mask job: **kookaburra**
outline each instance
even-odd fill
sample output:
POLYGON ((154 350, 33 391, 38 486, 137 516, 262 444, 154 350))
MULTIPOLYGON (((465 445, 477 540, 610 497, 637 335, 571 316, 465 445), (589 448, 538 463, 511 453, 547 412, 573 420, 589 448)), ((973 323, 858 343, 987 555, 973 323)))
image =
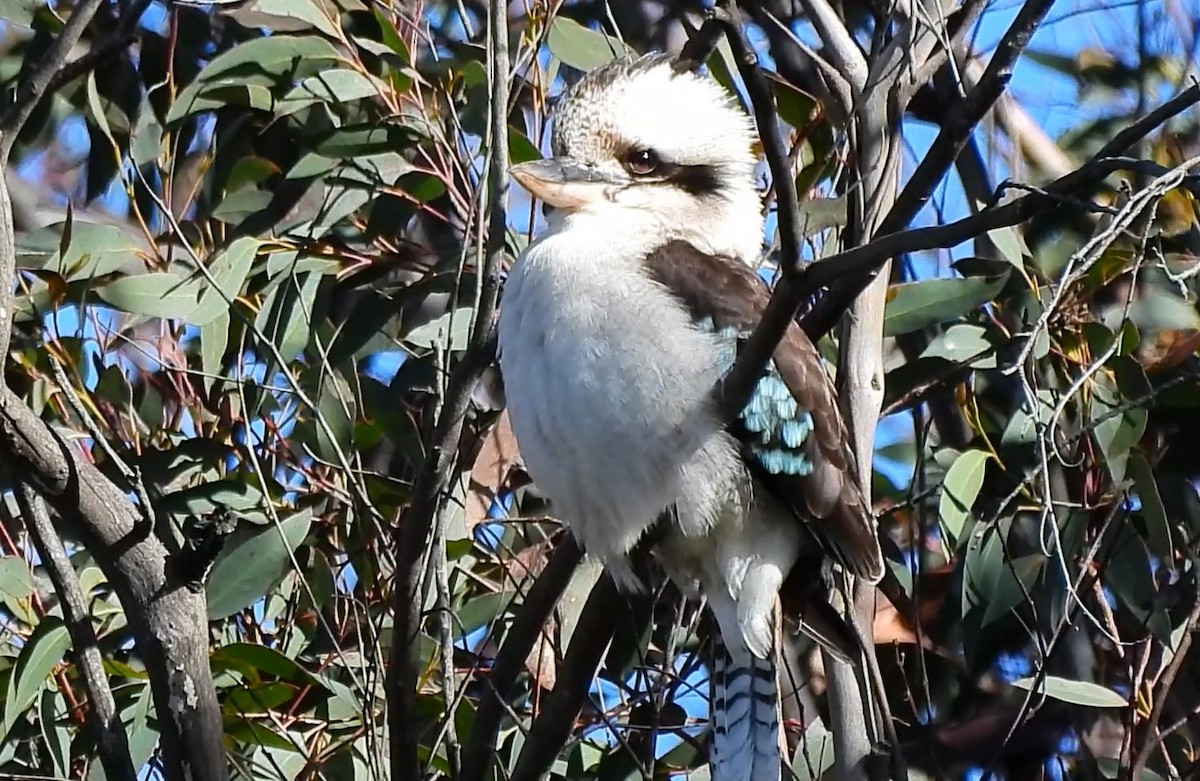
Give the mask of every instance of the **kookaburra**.
POLYGON ((738 420, 724 421, 714 401, 713 388, 732 365, 741 342, 758 323, 770 292, 755 270, 762 250, 763 216, 755 178, 754 134, 748 118, 717 83, 656 54, 608 64, 589 73, 562 97, 553 121, 551 158, 514 166, 514 178, 553 209, 547 227, 515 261, 504 289, 498 332, 501 371, 511 422, 527 471, 587 552, 603 561, 618 584, 637 584, 627 555, 657 520, 655 558, 682 589, 702 592, 720 633, 713 669, 712 770, 716 781, 779 781, 780 767, 775 604, 782 586, 812 540, 841 568, 872 583, 882 578, 884 566, 873 519, 864 500, 832 383, 814 346, 798 327, 791 326, 738 420))

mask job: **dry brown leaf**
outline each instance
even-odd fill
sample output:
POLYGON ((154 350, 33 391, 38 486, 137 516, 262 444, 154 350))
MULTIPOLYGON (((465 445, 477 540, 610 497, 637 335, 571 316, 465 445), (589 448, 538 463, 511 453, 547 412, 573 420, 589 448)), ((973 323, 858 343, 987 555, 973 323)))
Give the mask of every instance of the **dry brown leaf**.
POLYGON ((471 529, 488 519, 488 514, 494 500, 506 483, 509 474, 519 459, 516 441, 506 412, 502 412, 481 443, 471 472, 466 501, 466 522, 471 529))

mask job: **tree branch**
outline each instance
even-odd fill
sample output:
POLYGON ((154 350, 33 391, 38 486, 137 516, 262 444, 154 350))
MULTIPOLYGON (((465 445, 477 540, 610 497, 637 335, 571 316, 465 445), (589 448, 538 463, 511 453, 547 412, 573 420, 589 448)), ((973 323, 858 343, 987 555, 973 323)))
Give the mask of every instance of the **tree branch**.
POLYGON ((616 624, 612 617, 622 611, 622 600, 615 585, 606 571, 590 593, 561 666, 554 690, 546 697, 543 710, 536 719, 519 755, 512 777, 514 781, 529 781, 543 777, 571 734, 596 671, 614 633, 616 624))
POLYGON ((0 453, 7 466, 41 494, 64 522, 80 536, 117 592, 137 642, 136 648, 149 673, 162 742, 163 772, 167 781, 223 781, 227 778, 221 717, 208 662, 208 621, 203 595, 194 594, 180 584, 168 582, 165 569, 168 553, 159 539, 147 533, 140 514, 123 492, 44 423, 7 386, 0 389, 0 453))
POLYGON ((22 482, 17 485, 15 493, 28 533, 58 595, 81 677, 89 698, 88 722, 96 735, 98 756, 109 780, 135 781, 137 775, 131 759, 126 732, 116 708, 112 692, 103 668, 103 663, 86 598, 82 590, 74 568, 66 555, 62 541, 52 523, 43 501, 29 485, 22 482))
MULTIPOLYGON (((992 206, 976 215, 945 225, 888 233, 881 229, 875 241, 809 265, 796 289, 787 290, 787 298, 799 304, 825 287, 830 288, 801 319, 802 325, 811 338, 818 338, 831 330, 848 305, 873 278, 872 272, 888 259, 902 253, 954 246, 992 229, 1014 225, 1056 207, 1076 194, 1096 185, 1112 172, 1126 168, 1124 163, 1110 157, 1131 145, 1167 120, 1200 101, 1200 86, 1195 85, 1119 133, 1120 147, 1111 141, 1094 157, 1075 171, 1044 187, 1040 193, 1032 193, 1000 207, 992 206), (843 266, 839 273, 835 265, 843 266)), ((768 351, 763 353, 763 366, 778 342, 771 342, 768 351)), ((890 214, 886 224, 893 224, 890 214)), ((790 304, 781 301, 780 307, 790 304)), ((761 343, 756 349, 765 349, 761 343)))
POLYGON ((572 536, 566 533, 555 549, 549 561, 529 590, 484 681, 485 689, 478 707, 470 735, 463 750, 460 781, 481 781, 485 778, 495 751, 495 742, 513 690, 529 653, 583 558, 583 553, 572 536))
POLYGON ((420 662, 419 658, 421 561, 457 461, 458 445, 473 389, 495 356, 494 327, 506 233, 506 199, 509 168, 507 110, 509 102, 509 67, 507 5, 501 0, 491 0, 488 13, 489 141, 487 184, 488 232, 486 257, 473 329, 467 350, 452 374, 430 448, 397 537, 397 557, 393 593, 394 632, 387 677, 392 779, 419 779, 422 775, 419 761, 415 711, 420 662))

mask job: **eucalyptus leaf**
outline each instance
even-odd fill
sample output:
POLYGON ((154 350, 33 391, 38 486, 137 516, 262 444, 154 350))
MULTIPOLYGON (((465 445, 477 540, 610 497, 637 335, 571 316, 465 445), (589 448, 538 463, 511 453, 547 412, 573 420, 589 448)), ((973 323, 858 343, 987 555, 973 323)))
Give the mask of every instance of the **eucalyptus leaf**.
POLYGON ((939 515, 943 532, 948 535, 952 551, 971 518, 971 510, 978 496, 983 483, 989 454, 982 451, 973 449, 962 453, 955 461, 945 476, 939 501, 939 515))
POLYGON ((214 564, 206 585, 208 614, 210 621, 225 618, 251 605, 266 595, 282 578, 290 565, 292 552, 304 541, 311 525, 313 513, 312 508, 306 508, 273 525, 240 535, 235 532, 214 564))
POLYGON ((991 300, 1003 287, 1007 279, 1007 274, 988 277, 949 278, 932 279, 890 286, 888 291, 884 317, 884 336, 896 336, 955 319, 977 309, 984 303, 991 300))
POLYGON ((565 64, 582 71, 589 71, 618 57, 630 55, 630 50, 616 38, 591 30, 562 15, 555 17, 551 23, 546 41, 548 48, 553 55, 565 64))
POLYGON ((69 633, 62 620, 54 616, 45 616, 22 647, 8 684, 7 694, 4 703, 4 725, 3 732, 7 736, 16 724, 19 717, 32 706, 39 692, 52 673, 55 666, 60 663, 71 644, 69 633))
POLYGON ((1129 705, 1126 699, 1111 689, 1092 682, 1071 680, 1047 674, 1040 683, 1033 677, 1022 678, 1011 682, 1014 687, 1028 691, 1033 690, 1036 684, 1038 692, 1054 699, 1073 704, 1103 708, 1123 708, 1129 705))

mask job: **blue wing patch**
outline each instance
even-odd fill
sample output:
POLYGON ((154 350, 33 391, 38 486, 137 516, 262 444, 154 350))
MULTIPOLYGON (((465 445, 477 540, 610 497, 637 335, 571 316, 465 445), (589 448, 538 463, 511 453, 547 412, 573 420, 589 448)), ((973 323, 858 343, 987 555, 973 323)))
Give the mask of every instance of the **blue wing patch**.
MULTIPOLYGON (((747 443, 748 449, 768 473, 800 476, 811 474, 813 466, 804 450, 804 445, 813 425, 810 411, 801 408, 775 369, 772 363, 759 381, 751 398, 743 410, 740 417, 743 427, 750 436, 747 443)), ((731 327, 717 328, 711 317, 697 321, 697 327, 716 336, 722 348, 720 356, 724 371, 728 371, 736 358, 740 339, 746 336, 739 329, 731 327)))

